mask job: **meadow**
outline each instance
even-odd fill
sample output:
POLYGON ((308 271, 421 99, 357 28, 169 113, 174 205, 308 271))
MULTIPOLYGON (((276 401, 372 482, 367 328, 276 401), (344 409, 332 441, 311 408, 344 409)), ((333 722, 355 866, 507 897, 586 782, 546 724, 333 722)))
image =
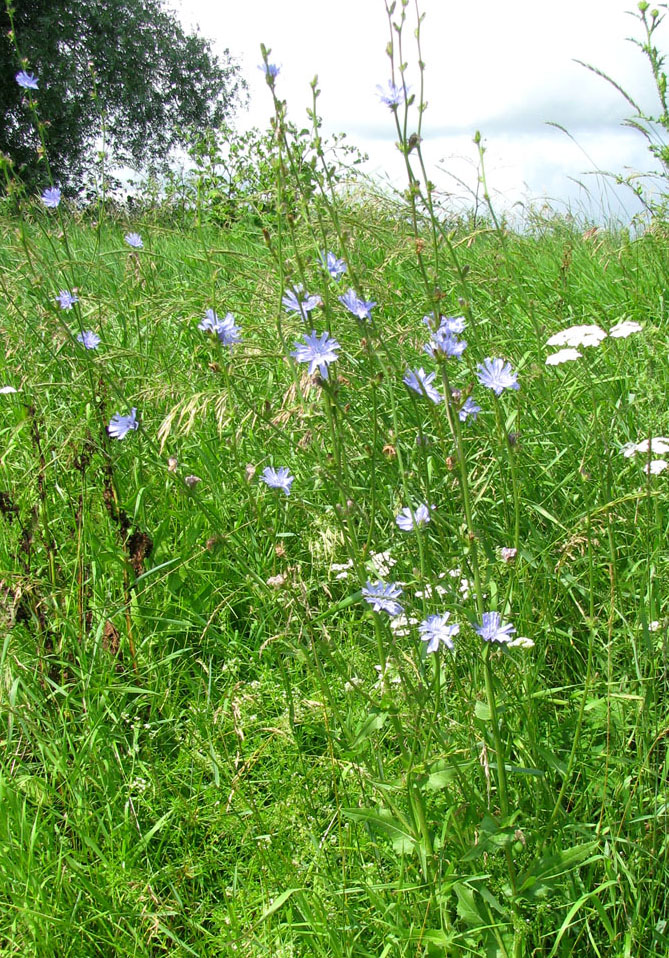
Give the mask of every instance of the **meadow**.
POLYGON ((407 956, 665 956, 667 952, 667 715, 669 367, 667 361, 669 229, 659 216, 640 229, 600 227, 544 210, 513 231, 489 204, 479 218, 446 216, 422 164, 420 106, 401 84, 401 49, 390 48, 395 80, 381 95, 407 164, 407 193, 388 199, 363 186, 343 191, 319 134, 316 85, 308 141, 289 122, 268 54, 264 65, 276 115, 267 162, 274 189, 224 206, 201 171, 189 203, 75 204, 52 185, 33 198, 10 188, 0 219, 3 363, 0 375, 0 955, 29 956, 158 955, 395 958, 407 956))

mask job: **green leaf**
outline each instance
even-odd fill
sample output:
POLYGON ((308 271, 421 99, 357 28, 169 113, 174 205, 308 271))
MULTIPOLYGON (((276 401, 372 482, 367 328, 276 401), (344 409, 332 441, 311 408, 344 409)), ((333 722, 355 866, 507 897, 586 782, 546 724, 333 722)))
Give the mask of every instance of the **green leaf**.
POLYGON ((347 818, 367 824, 372 831, 377 830, 384 834, 391 840, 394 850, 401 854, 411 853, 416 849, 417 839, 408 823, 393 816, 391 812, 386 809, 381 808, 377 810, 360 808, 344 808, 341 813, 347 818))
POLYGON ((488 704, 484 702, 480 701, 476 701, 475 706, 475 717, 482 721, 487 722, 491 721, 491 713, 488 704))
POLYGON ((373 710, 360 724, 350 748, 356 748, 367 738, 374 732, 383 727, 388 717, 388 712, 378 712, 373 710))
MULTIPOLYGON (((597 842, 589 842, 543 856, 540 860, 532 865, 518 880, 518 894, 529 899, 545 898, 552 892, 558 891, 566 875, 585 862, 598 846, 597 842)), ((595 856, 596 860, 602 856, 595 856)))
POLYGON ((479 927, 487 925, 489 923, 486 915, 482 915, 476 903, 474 890, 467 885, 461 882, 456 882, 453 887, 457 897, 457 911, 458 915, 465 923, 471 927, 479 927))
POLYGON ((301 890, 298 888, 290 888, 279 895, 262 913, 258 921, 259 923, 264 921, 273 914, 278 911, 293 894, 301 890))
POLYGON ((445 787, 455 779, 455 771, 449 767, 431 772, 427 778, 425 784, 426 788, 433 791, 437 791, 445 787))
POLYGON ((479 841, 474 845, 462 856, 461 861, 465 862, 475 860, 485 853, 491 854, 512 844, 515 840, 516 827, 514 823, 519 814, 518 812, 502 823, 497 822, 491 815, 485 815, 480 825, 479 841))

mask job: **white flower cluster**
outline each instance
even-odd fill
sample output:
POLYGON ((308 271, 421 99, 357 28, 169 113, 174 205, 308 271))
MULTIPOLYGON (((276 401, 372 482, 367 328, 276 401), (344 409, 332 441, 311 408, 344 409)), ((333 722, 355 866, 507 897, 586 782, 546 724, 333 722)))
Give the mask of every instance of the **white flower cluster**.
POLYGON ((548 339, 547 346, 552 346, 566 347, 548 356, 545 361, 547 365, 556 366, 564 362, 573 361, 583 356, 576 347, 597 347, 608 336, 615 338, 626 338, 632 334, 642 330, 642 325, 634 320, 623 319, 610 328, 608 335, 600 326, 593 324, 585 324, 572 326, 555 334, 548 339))
MULTIPOLYGON (((624 445, 621 450, 624 457, 629 458, 634 456, 638 453, 650 453, 654 455, 663 455, 669 453, 669 438, 665 437, 653 437, 636 443, 631 442, 624 445)), ((669 464, 666 459, 661 458, 648 461, 644 464, 644 471, 649 475, 658 475, 668 468, 669 464)))

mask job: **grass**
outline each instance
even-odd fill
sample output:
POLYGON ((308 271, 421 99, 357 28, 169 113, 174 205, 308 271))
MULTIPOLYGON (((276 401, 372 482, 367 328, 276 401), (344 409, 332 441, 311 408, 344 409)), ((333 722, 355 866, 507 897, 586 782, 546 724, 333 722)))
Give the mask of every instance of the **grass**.
POLYGON ((306 263, 309 290, 320 289, 342 351, 328 385, 319 385, 287 356, 302 324, 284 313, 268 247, 246 221, 221 231, 137 224, 146 246, 137 254, 123 248, 123 224, 41 214, 3 223, 6 380, 22 391, 3 398, 3 592, 2 941, 5 954, 467 954, 663 953, 666 768, 666 499, 663 476, 645 476, 641 457, 623 458, 622 444, 667 432, 664 277, 668 243, 661 233, 583 235, 574 225, 554 220, 525 235, 459 234, 452 240, 468 285, 465 307, 457 303, 459 279, 442 266, 446 312, 463 307, 469 320, 464 360, 448 362, 454 386, 473 391, 484 412, 461 428, 484 606, 498 608, 535 647, 490 651, 469 628, 479 614, 472 584, 472 543, 466 528, 456 450, 443 409, 405 389, 405 365, 435 365, 419 351, 428 334, 414 239, 397 216, 338 210, 367 297, 377 300, 373 329, 348 317, 323 277, 303 226, 287 269, 306 263), (388 581, 403 581, 407 615, 418 619, 447 609, 462 628, 454 652, 427 657, 414 627, 399 637, 359 600, 361 582, 377 578, 370 557, 388 549, 395 561, 388 581), (547 336, 568 324, 597 322, 607 329, 624 315, 643 323, 643 333, 586 349, 577 364, 545 366, 547 336), (519 371, 520 392, 495 399, 477 383, 474 363, 489 354, 508 357, 519 371), (245 338, 231 355, 196 327, 207 307, 233 311, 245 338), (436 505, 425 532, 402 534, 393 521, 400 508, 423 501, 436 505), (112 411, 139 408, 141 430, 115 443, 104 432, 112 411), (287 465, 296 478, 289 498, 257 481, 268 463, 287 465), (76 272, 79 302, 69 314, 59 309, 53 296, 76 272), (104 342, 87 352, 70 337, 81 327, 97 329, 104 342), (514 542, 518 493, 518 556, 506 565, 496 549, 514 542), (496 747, 506 756, 506 807, 503 811, 496 747), (385 682, 375 669, 382 657, 391 662, 385 682))
POLYGON ((105 208, 47 210, 29 200, 0 220, 4 350, 0 426, 0 579, 1 651, 0 954, 25 956, 160 955, 329 956, 609 956, 667 954, 667 473, 648 474, 649 453, 624 456, 624 445, 669 435, 666 290, 669 237, 659 222, 639 236, 620 229, 586 230, 573 219, 537 216, 522 233, 495 221, 444 223, 415 179, 422 157, 399 126, 412 186, 403 201, 332 194, 328 172, 295 170, 283 104, 276 99, 276 193, 258 214, 245 207, 222 228, 206 203, 174 220, 166 207, 126 218, 105 208), (625 339, 608 336, 572 363, 546 366, 548 337, 572 325, 597 324, 607 332, 624 319, 643 327, 625 339), (426 357, 424 315, 463 315, 467 345, 461 360, 426 357), (312 329, 329 331, 341 346, 325 380, 294 360, 295 343, 312 329), (488 356, 510 361, 521 388, 496 396, 479 382, 478 367, 488 356), (372 610, 360 590, 377 579, 401 585, 405 619, 372 610), (445 611, 459 627, 453 647, 427 655, 418 624, 445 611), (243 340, 231 350, 198 327, 207 309, 233 313, 243 340), (483 642, 472 626, 494 610, 533 646, 483 642), (285 311, 281 297, 298 282, 323 301, 307 318, 285 311), (405 387, 405 372, 422 366, 436 375, 440 404, 405 387), (356 320, 338 300, 348 286, 374 305, 370 322, 356 320), (106 430, 113 414, 137 409, 140 428, 117 441, 106 430), (295 478, 288 497, 260 481, 265 466, 287 467, 295 478), (395 516, 422 503, 430 507, 430 523, 410 532, 399 530, 395 516), (317 254, 331 248, 349 267, 339 284, 326 275, 317 254), (86 351, 76 338, 85 329, 99 333, 100 347, 86 351), (470 395, 482 410, 462 423, 457 413, 470 395), (132 251, 122 238, 128 229, 141 233, 144 248, 132 251), (59 309, 59 290, 78 292, 72 310, 59 309))

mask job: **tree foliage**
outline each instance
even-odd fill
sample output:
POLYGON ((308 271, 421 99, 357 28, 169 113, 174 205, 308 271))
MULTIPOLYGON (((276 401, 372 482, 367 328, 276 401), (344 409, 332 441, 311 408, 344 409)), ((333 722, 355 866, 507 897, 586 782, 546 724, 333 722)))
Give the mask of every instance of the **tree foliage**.
POLYGON ((28 99, 14 79, 21 67, 39 76, 39 89, 33 96, 43 128, 47 157, 53 179, 64 185, 76 184, 94 162, 102 140, 115 165, 161 169, 171 148, 184 142, 189 131, 215 127, 231 115, 244 96, 245 86, 238 67, 227 50, 217 58, 208 41, 197 34, 187 34, 174 15, 164 9, 160 0, 16 0, 0 14, 0 105, 6 120, 0 131, 0 151, 11 159, 15 169, 26 182, 43 183, 48 179, 41 151, 40 134, 28 99))

